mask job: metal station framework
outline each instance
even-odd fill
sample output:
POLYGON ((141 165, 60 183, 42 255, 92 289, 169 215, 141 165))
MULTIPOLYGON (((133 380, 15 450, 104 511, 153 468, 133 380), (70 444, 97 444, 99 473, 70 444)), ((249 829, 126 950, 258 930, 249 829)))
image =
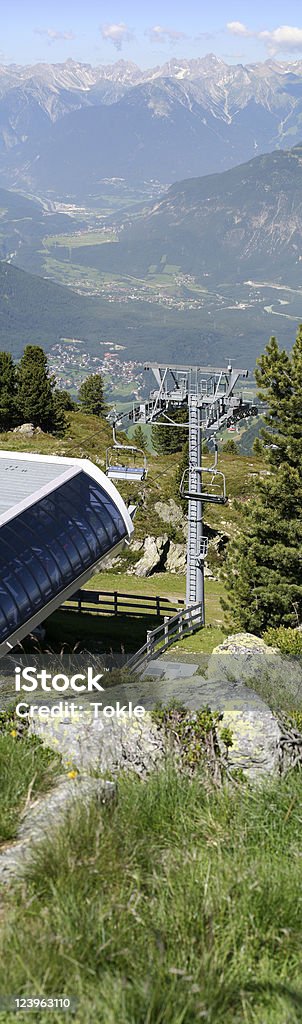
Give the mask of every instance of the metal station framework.
MULTIPOLYGON (((120 416, 112 409, 109 417, 115 429, 126 419, 132 424, 145 424, 154 422, 160 418, 166 425, 170 424, 173 429, 188 427, 189 454, 188 468, 183 475, 180 488, 182 496, 188 498, 188 526, 186 592, 186 607, 200 605, 200 626, 205 624, 204 569, 207 552, 207 540, 203 528, 203 503, 225 504, 227 500, 224 474, 218 470, 216 434, 223 428, 231 426, 238 420, 257 414, 257 408, 243 398, 243 394, 235 390, 239 380, 244 380, 249 376, 246 369, 233 368, 230 364, 226 368, 208 366, 170 365, 150 363, 143 368, 152 371, 156 382, 156 388, 150 391, 148 400, 133 405, 132 410, 120 416), (202 438, 214 444, 214 461, 211 467, 202 465, 202 438), (171 419, 171 413, 183 408, 188 410, 188 422, 179 424, 171 419)), ((126 472, 123 478, 127 479, 126 472)))

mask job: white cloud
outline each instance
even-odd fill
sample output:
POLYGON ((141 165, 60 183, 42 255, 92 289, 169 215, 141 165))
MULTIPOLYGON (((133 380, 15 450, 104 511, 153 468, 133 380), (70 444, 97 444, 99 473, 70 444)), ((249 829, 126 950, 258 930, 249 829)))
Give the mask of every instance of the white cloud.
POLYGON ((68 41, 73 40, 76 38, 75 34, 71 31, 62 32, 62 31, 50 28, 42 29, 35 28, 35 33, 40 35, 46 37, 49 45, 54 42, 59 41, 68 41))
POLYGON ((246 26, 242 23, 238 21, 227 23, 227 28, 229 32, 234 35, 243 37, 247 37, 252 35, 255 33, 250 32, 246 26))
POLYGON ((134 34, 127 25, 123 23, 116 24, 106 24, 101 26, 101 34, 103 39, 112 42, 116 49, 120 51, 123 44, 130 41, 134 38, 134 34))
POLYGON ((266 42, 269 51, 272 55, 281 51, 286 52, 302 52, 302 28, 284 25, 279 27, 271 32, 267 31, 259 32, 258 37, 266 42))
POLYGON ((302 28, 284 25, 280 26, 273 30, 252 31, 241 22, 229 22, 226 27, 231 34, 236 36, 253 38, 258 39, 264 42, 268 50, 269 54, 273 56, 279 53, 302 52, 302 28))
POLYGON ((149 38, 151 42, 157 42, 161 43, 168 42, 172 43, 176 42, 181 39, 186 39, 187 37, 186 33, 169 28, 157 25, 145 30, 145 35, 149 38))

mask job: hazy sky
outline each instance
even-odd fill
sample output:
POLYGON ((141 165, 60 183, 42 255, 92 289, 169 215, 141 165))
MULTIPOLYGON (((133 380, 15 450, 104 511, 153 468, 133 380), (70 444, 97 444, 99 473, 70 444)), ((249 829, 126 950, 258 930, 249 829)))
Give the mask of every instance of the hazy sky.
POLYGON ((0 60, 4 63, 32 64, 38 61, 61 62, 69 58, 93 64, 111 63, 120 58, 134 61, 142 67, 150 67, 176 56, 197 57, 212 51, 230 63, 264 60, 271 56, 281 59, 302 59, 302 5, 296 1, 264 0, 218 0, 214 3, 177 0, 105 0, 43 0, 2 0, 1 39, 0 60))

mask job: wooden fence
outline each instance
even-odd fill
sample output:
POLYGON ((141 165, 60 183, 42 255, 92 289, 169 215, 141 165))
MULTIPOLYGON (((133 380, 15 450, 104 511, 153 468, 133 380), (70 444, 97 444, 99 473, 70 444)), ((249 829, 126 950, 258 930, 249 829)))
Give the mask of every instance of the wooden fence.
POLYGON ((157 596, 120 593, 116 591, 112 592, 81 589, 74 594, 62 605, 60 610, 111 616, 129 616, 134 617, 151 616, 159 618, 164 618, 168 616, 173 616, 184 608, 184 600, 173 601, 168 598, 157 596))
POLYGON ((146 665, 150 659, 154 659, 158 657, 173 644, 196 631, 202 629, 203 619, 203 608, 201 602, 188 608, 184 608, 175 615, 165 619, 164 623, 155 629, 147 631, 147 642, 133 655, 128 660, 126 664, 129 671, 134 672, 146 665))

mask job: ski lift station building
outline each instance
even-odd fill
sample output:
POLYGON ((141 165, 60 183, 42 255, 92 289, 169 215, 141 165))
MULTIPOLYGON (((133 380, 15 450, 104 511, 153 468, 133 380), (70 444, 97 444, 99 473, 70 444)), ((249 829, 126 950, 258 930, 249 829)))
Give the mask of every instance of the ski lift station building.
POLYGON ((0 658, 6 654, 88 580, 99 567, 106 556, 115 554, 130 540, 133 530, 131 513, 111 480, 89 460, 6 451, 0 451, 0 658))

